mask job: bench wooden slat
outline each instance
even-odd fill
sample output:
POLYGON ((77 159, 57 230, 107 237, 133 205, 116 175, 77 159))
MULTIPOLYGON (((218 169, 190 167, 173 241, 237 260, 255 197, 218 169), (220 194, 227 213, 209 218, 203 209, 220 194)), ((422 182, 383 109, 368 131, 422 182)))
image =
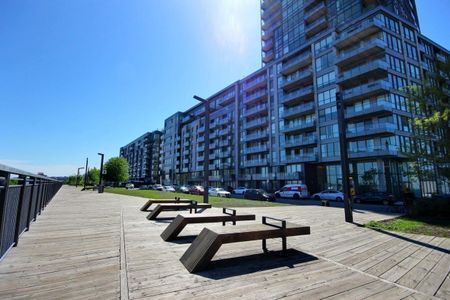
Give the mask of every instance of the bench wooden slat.
POLYGON ((169 241, 175 239, 188 224, 209 223, 231 222, 251 220, 255 220, 255 215, 247 214, 235 215, 224 214, 220 215, 200 215, 186 216, 178 215, 166 228, 161 234, 161 238, 165 241, 169 241))
POLYGON ((244 225, 222 228, 213 231, 205 227, 183 255, 180 260, 189 272, 195 272, 203 270, 210 262, 216 253, 220 248, 222 244, 229 243, 257 240, 263 240, 263 247, 265 250, 265 240, 271 238, 283 238, 283 245, 287 236, 305 235, 310 234, 310 227, 298 225, 290 223, 286 223, 286 228, 284 229, 264 224, 244 225))
POLYGON ((211 204, 201 203, 194 204, 190 203, 180 203, 178 204, 158 204, 155 208, 147 217, 148 220, 155 220, 160 213, 164 211, 183 210, 192 210, 203 209, 207 209, 212 207, 211 204))

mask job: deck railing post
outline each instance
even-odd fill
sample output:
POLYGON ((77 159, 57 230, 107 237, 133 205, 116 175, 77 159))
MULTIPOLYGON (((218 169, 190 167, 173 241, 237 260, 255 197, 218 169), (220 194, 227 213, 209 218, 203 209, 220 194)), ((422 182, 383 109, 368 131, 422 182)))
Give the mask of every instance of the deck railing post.
POLYGON ((33 181, 30 193, 30 201, 28 209, 26 231, 28 231, 30 227, 32 215, 33 212, 32 211, 34 194, 36 193, 36 183, 37 179, 33 177, 33 181))
POLYGON ((27 176, 19 176, 19 177, 22 181, 20 192, 19 200, 16 217, 15 231, 14 234, 14 247, 17 247, 20 233, 20 227, 21 219, 22 209, 24 209, 23 204, 25 200, 25 191, 27 183, 27 176))
POLYGON ((5 236, 4 232, 5 228, 6 210, 5 212, 6 207, 9 188, 10 177, 10 173, 6 173, 0 172, 0 176, 4 177, 5 182, 4 183, 4 188, 3 193, 0 194, 0 258, 3 254, 2 252, 4 240, 3 237, 5 236))

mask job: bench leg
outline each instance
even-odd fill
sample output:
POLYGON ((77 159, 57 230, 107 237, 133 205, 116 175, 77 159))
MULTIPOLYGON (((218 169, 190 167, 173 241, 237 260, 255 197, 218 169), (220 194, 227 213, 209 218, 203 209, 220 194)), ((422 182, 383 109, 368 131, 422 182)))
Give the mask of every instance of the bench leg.
POLYGON ((264 253, 267 253, 268 251, 266 244, 266 239, 263 239, 262 242, 262 248, 264 253))
POLYGON ((286 237, 282 237, 282 249, 284 253, 286 253, 287 247, 287 239, 286 237))

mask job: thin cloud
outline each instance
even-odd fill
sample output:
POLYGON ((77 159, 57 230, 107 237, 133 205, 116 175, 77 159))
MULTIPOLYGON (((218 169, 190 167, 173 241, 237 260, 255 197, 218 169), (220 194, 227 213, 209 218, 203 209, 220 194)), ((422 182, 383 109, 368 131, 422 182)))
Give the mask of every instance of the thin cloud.
POLYGON ((33 173, 37 173, 41 172, 49 176, 66 176, 70 175, 75 174, 79 166, 75 165, 66 164, 46 165, 38 165, 33 163, 29 161, 8 159, 0 159, 0 163, 5 165, 19 169, 25 171, 33 173))

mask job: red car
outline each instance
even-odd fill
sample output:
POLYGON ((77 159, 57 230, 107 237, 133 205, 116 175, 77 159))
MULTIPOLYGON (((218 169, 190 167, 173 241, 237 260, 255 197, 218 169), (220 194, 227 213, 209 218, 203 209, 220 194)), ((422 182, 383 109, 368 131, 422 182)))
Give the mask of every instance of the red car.
POLYGON ((203 195, 204 193, 204 188, 201 186, 197 185, 195 186, 191 186, 189 189, 189 193, 192 194, 199 195, 203 195))

